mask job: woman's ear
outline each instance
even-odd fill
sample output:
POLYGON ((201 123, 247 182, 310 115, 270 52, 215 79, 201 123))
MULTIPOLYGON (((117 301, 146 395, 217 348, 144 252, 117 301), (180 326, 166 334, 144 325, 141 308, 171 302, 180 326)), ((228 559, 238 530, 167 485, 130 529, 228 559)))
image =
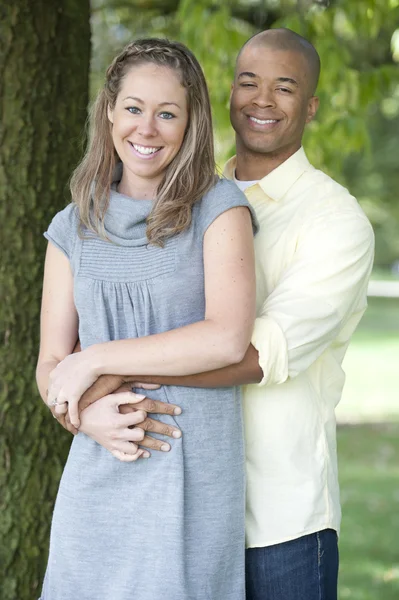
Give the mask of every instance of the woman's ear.
POLYGON ((107 115, 109 120, 113 125, 113 111, 110 106, 111 105, 108 105, 107 110, 107 115))

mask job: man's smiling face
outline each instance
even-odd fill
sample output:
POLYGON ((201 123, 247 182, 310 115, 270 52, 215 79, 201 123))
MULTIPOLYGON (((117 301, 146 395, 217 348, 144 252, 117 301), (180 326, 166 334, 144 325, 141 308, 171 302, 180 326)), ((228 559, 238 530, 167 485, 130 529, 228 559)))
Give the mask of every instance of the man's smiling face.
POLYGON ((232 88, 230 103, 230 116, 232 125, 236 133, 237 152, 248 154, 281 156, 283 161, 300 148, 305 124, 311 121, 317 110, 318 99, 312 95, 312 77, 308 63, 301 53, 289 50, 277 50, 266 46, 250 43, 242 51, 238 59, 235 78, 232 88))

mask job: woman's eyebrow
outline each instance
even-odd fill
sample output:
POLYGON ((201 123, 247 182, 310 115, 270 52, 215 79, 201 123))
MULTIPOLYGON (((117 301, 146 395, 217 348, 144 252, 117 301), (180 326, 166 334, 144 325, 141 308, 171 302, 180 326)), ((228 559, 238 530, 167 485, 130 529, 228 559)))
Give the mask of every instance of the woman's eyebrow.
MULTIPOLYGON (((177 108, 181 108, 180 105, 175 102, 173 102, 165 101, 158 104, 159 108, 160 107, 168 105, 173 105, 177 107, 177 108)), ((124 100, 124 101, 129 99, 143 104, 144 102, 143 100, 137 97, 132 96, 128 96, 122 99, 124 100)))
POLYGON ((126 97, 122 99, 125 100, 130 99, 138 102, 143 103, 143 100, 137 97, 129 96, 126 97))

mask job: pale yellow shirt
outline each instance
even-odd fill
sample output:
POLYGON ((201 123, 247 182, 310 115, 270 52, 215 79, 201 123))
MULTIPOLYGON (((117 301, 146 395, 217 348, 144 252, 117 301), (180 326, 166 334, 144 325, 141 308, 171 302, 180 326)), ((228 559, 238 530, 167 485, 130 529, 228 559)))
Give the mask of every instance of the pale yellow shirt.
MULTIPOLYGON (((337 471, 335 407, 340 400, 345 377, 341 366, 349 341, 367 306, 366 290, 373 260, 374 238, 370 224, 354 197, 327 175, 311 166, 302 148, 258 183, 246 189, 245 194, 255 209, 261 228, 255 240, 257 264, 257 312, 252 341, 258 351, 264 376, 261 384, 244 386, 244 408, 247 472, 247 547, 261 547, 283 542, 327 528, 339 530, 341 517, 337 471)), ((235 163, 235 157, 226 164, 225 176, 234 179, 235 163)))

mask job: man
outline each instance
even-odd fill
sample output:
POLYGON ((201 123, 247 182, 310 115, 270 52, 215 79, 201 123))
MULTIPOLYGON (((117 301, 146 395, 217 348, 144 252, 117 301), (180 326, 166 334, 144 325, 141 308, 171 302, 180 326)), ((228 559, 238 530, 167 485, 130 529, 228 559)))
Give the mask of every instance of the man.
MULTIPOLYGON (((231 94, 231 121, 236 134, 237 155, 227 163, 225 174, 236 181, 256 210, 261 229, 255 240, 257 259, 257 315, 251 345, 242 363, 216 371, 179 378, 138 378, 148 382, 203 386, 236 385, 261 382, 244 388, 244 406, 247 470, 247 600, 336 600, 338 565, 337 533, 341 524, 337 472, 335 406, 340 400, 344 379, 341 364, 350 339, 366 307, 366 292, 373 259, 373 233, 369 223, 356 201, 344 188, 310 165, 301 146, 304 127, 316 114, 319 102, 315 94, 320 66, 318 54, 310 43, 290 30, 276 29, 257 34, 246 43, 239 54, 231 94)), ((115 389, 122 379, 109 378, 97 383, 103 394, 115 389)), ((172 428, 147 419, 143 429, 173 434, 172 428)), ((159 450, 161 442, 146 437, 143 444, 159 450)))

